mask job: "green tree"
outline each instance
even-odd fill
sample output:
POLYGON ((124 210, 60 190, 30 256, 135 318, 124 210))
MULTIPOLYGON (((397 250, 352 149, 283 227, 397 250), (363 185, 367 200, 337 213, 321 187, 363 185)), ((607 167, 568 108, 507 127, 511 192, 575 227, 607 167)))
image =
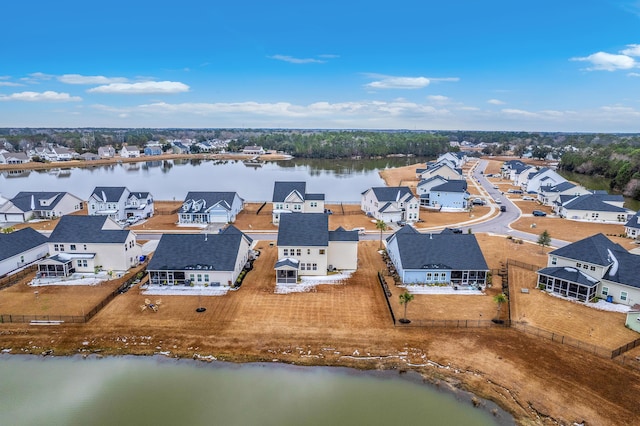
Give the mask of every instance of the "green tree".
POLYGON ((409 322, 407 318, 407 307, 409 303, 410 302, 414 299, 414 295, 406 291, 404 293, 399 296, 399 301, 401 305, 404 305, 404 316, 401 320, 401 322, 409 322))
POLYGON ((539 236, 537 242, 541 247, 541 253, 544 253, 544 247, 549 246, 550 246, 551 242, 551 237, 547 230, 544 230, 539 236))
POLYGON ((503 304, 507 302, 508 300, 507 296, 503 293, 494 296, 493 299, 497 304, 497 313, 496 318, 499 319, 500 317, 501 309, 503 304))
POLYGON ((382 249, 382 240, 383 232, 387 230, 387 226, 385 222, 382 220, 378 219, 376 222, 376 229, 380 230, 380 242, 379 249, 382 249))

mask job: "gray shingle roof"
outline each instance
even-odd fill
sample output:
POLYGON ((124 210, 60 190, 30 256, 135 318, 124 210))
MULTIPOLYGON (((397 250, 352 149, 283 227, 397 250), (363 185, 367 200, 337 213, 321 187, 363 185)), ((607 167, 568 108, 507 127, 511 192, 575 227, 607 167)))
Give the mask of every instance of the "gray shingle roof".
POLYGON ((610 281, 638 288, 640 288, 640 256, 630 253, 623 249, 621 250, 612 250, 613 257, 617 263, 617 268, 615 262, 609 269, 603 278, 610 281))
POLYGON ((350 241, 355 242, 359 241, 358 231, 348 231, 341 227, 339 227, 333 231, 329 231, 329 241, 343 241, 347 242, 350 241))
POLYGON ((536 272, 540 274, 548 276, 579 284, 584 286, 591 287, 598 285, 599 280, 591 278, 579 270, 575 268, 565 267, 547 267, 536 272))
POLYGON ((9 201, 23 212, 33 211, 31 210, 44 211, 54 209, 67 192, 19 192, 14 198, 9 201), (39 200, 44 199, 51 199, 54 198, 50 205, 44 206, 40 205, 39 200), (31 209, 32 199, 35 205, 35 209, 31 209))
POLYGON ((284 202, 285 198, 293 191, 297 191, 304 201, 306 190, 306 182, 302 181, 303 182, 276 181, 274 184, 274 189, 273 193, 272 202, 284 202))
POLYGON ((604 234, 600 233, 595 235, 591 236, 552 251, 549 254, 602 266, 609 266, 612 262, 609 255, 608 250, 617 251, 621 250, 625 252, 624 248, 608 239, 604 234))
POLYGON ((118 202, 122 196, 125 191, 127 191, 127 187, 114 187, 100 186, 95 188, 90 197, 95 197, 99 200, 103 202, 118 202), (106 197, 106 200, 103 198, 106 197))
POLYGON ((325 194, 317 193, 312 194, 306 193, 308 194, 304 194, 305 199, 308 200, 324 200, 325 198, 325 194))
POLYGON ((0 233, 0 261, 9 258, 46 243, 49 240, 43 235, 29 227, 10 233, 0 233))
POLYGON ((396 238, 403 269, 423 269, 437 266, 444 269, 459 270, 489 270, 474 234, 422 234, 405 230, 406 226, 389 238, 396 238))
POLYGON ((404 186, 399 187, 372 187, 371 189, 373 190, 376 197, 379 202, 388 202, 386 201, 395 202, 398 198, 401 200, 408 196, 414 196, 409 187, 404 186), (400 194, 400 196, 397 195, 400 194))
POLYGON ((438 175, 434 176, 433 176, 427 179, 423 179, 418 183, 418 187, 431 182, 435 180, 439 180, 443 182, 443 183, 447 181, 448 180, 443 177, 438 175))
POLYGON ((196 270, 234 271, 241 241, 245 236, 241 231, 235 232, 231 231, 218 234, 205 235, 201 234, 164 234, 161 238, 155 252, 148 265, 148 270, 196 270))
POLYGON ((233 201, 237 194, 236 192, 197 192, 189 192, 185 198, 185 203, 180 211, 184 213, 189 212, 193 212, 195 204, 191 202, 188 209, 184 208, 187 202, 192 201, 204 201, 204 204, 201 209, 196 211, 203 212, 217 204, 219 204, 226 209, 230 211, 233 201))
POLYGON ((329 237, 328 224, 328 216, 323 213, 287 213, 280 216, 277 244, 279 246, 328 246, 329 237))
POLYGON ((584 195, 581 195, 564 204, 564 208, 571 210, 597 211, 627 213, 626 209, 609 204, 604 202, 600 196, 593 194, 588 194, 584 195))
POLYGON ((102 229, 106 221, 109 220, 106 216, 79 216, 67 215, 61 217, 57 225, 49 238, 49 242, 54 243, 124 243, 129 235, 130 231, 126 230, 122 230, 102 229))
POLYGON ((562 192, 573 188, 577 186, 576 185, 570 182, 566 181, 558 184, 551 186, 553 185, 542 186, 539 191, 550 192, 562 192))
POLYGON ((431 191, 452 192, 459 193, 463 193, 467 190, 467 185, 466 181, 462 180, 451 180, 431 188, 431 191))
POLYGON ((631 218, 625 225, 625 227, 640 229, 640 211, 633 216, 631 218))

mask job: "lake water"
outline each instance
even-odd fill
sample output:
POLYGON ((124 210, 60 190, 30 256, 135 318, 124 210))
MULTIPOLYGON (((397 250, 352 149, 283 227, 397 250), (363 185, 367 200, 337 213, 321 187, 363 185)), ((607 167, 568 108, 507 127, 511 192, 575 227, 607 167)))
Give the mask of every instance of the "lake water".
POLYGON ((514 424, 511 417, 502 412, 495 417, 489 413, 489 408, 474 408, 470 401, 461 402, 453 395, 408 378, 391 372, 361 372, 344 368, 286 366, 279 364, 249 364, 203 363, 187 360, 180 361, 166 358, 124 357, 98 359, 6 356, 0 357, 0 424, 13 426, 58 425, 244 425, 277 426, 300 425, 312 426, 343 425, 481 425, 514 424))
POLYGON ((373 186, 385 186, 378 172, 387 167, 394 167, 418 163, 417 158, 393 158, 380 160, 309 160, 295 159, 284 161, 265 162, 261 167, 247 166, 242 161, 182 160, 130 163, 124 163, 98 167, 0 173, 0 194, 7 198, 11 198, 21 191, 67 191, 86 201, 96 186, 125 186, 132 191, 149 191, 157 200, 183 200, 189 191, 234 191, 247 201, 271 201, 274 182, 278 180, 295 180, 307 182, 307 193, 324 193, 327 201, 360 201, 360 193, 373 186))

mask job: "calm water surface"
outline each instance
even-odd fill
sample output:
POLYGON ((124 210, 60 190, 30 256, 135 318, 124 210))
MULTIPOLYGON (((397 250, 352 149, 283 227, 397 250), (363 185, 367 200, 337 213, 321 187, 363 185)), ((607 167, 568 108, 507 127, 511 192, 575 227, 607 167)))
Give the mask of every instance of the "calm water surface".
POLYGON ((452 395, 388 372, 371 374, 343 368, 299 367, 274 364, 206 364, 185 360, 133 357, 92 359, 15 356, 1 356, 0 361, 0 424, 13 426, 34 425, 256 425, 264 426, 313 425, 484 425, 515 424, 505 413, 494 417, 485 410, 473 407, 469 401, 461 402, 452 395))
POLYGON ((241 161, 185 160, 127 163, 87 168, 58 169, 47 171, 1 172, 0 177, 0 194, 7 198, 11 198, 21 191, 67 191, 87 201, 95 186, 125 186, 132 191, 150 191, 157 200, 183 200, 189 191, 234 191, 247 201, 271 201, 274 182, 278 180, 306 180, 308 193, 324 193, 327 201, 359 201, 361 192, 372 186, 381 186, 385 184, 378 173, 386 167, 395 167, 425 161, 413 158, 379 160, 305 160, 297 159, 266 163, 261 167, 247 166, 241 161))

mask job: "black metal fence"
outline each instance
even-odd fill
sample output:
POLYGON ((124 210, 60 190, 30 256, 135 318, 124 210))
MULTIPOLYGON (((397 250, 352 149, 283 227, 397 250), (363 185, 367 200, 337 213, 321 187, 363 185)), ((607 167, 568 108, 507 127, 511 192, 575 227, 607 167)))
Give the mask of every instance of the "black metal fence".
POLYGON ((410 323, 403 323, 399 322, 396 326, 409 327, 429 327, 434 328, 438 327, 449 328, 478 328, 501 327, 509 327, 510 325, 509 321, 499 321, 474 319, 446 320, 416 320, 412 319, 410 323))
POLYGON ((388 286, 384 277, 381 272, 378 272, 378 280, 381 286, 389 311, 391 315, 394 326, 396 324, 396 320, 395 317, 389 298, 392 294, 388 287, 388 286))
POLYGON ((27 275, 31 274, 37 270, 37 265, 31 265, 18 272, 2 278, 0 280, 0 289, 7 288, 16 284, 26 277, 27 275))

